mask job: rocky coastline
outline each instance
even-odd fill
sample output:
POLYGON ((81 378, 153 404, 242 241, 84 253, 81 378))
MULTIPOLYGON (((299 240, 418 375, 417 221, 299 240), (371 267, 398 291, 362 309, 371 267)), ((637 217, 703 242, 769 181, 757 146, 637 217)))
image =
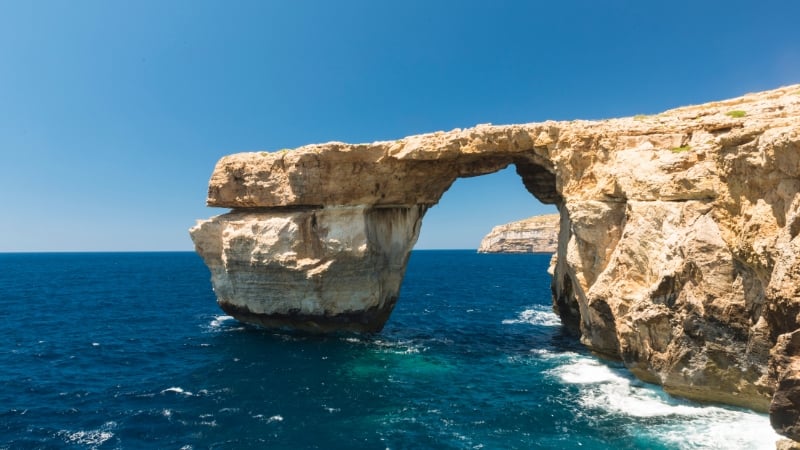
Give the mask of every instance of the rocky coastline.
POLYGON ((220 159, 209 182, 207 205, 230 208, 232 212, 199 222, 190 231, 197 250, 211 271, 213 285, 221 307, 241 321, 273 327, 288 327, 312 331, 380 331, 398 298, 408 256, 418 236, 422 218, 457 178, 492 173, 513 164, 529 193, 559 210, 558 241, 552 272, 553 305, 563 324, 594 352, 620 360, 640 379, 661 384, 667 392, 703 401, 720 402, 768 412, 778 433, 800 441, 800 202, 800 84, 726 100, 674 109, 657 115, 595 121, 548 122, 502 126, 484 125, 366 144, 329 143, 305 146, 291 151, 240 153, 220 159))
POLYGON ((549 214, 547 215, 535 216, 506 224, 495 226, 482 240, 478 249, 478 253, 553 253, 557 252, 559 218, 559 214, 549 214))

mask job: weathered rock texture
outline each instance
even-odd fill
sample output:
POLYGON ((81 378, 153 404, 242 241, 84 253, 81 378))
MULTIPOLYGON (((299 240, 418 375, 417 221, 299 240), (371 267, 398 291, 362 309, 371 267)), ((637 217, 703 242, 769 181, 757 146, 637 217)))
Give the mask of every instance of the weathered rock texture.
POLYGON ((379 331, 391 312, 397 298, 409 253, 417 237, 424 206, 385 208, 367 208, 362 205, 320 208, 313 207, 264 210, 238 210, 198 224, 191 232, 198 249, 211 271, 215 291, 222 309, 239 320, 269 327, 290 327, 310 331, 379 331))
POLYGON ((223 310, 246 322, 311 329, 380 330, 395 303, 408 255, 417 237, 423 213, 438 200, 456 178, 486 174, 514 164, 526 188, 543 203, 555 204, 560 212, 559 240, 552 284, 554 306, 565 326, 580 334, 583 343, 598 353, 621 359, 640 378, 662 384, 667 391, 692 398, 769 410, 777 430, 798 441, 798 353, 795 339, 800 320, 800 84, 725 101, 676 109, 654 116, 597 121, 550 122, 504 126, 479 125, 475 128, 413 136, 395 141, 355 145, 332 143, 306 146, 287 152, 235 154, 220 159, 209 182, 208 205, 233 208, 233 212, 198 223, 191 231, 197 250, 211 269, 213 283, 223 310))
POLYGON ((532 217, 518 221, 496 226, 482 240, 478 249, 478 253, 555 253, 557 249, 559 225, 560 218, 558 214, 551 214, 532 217))

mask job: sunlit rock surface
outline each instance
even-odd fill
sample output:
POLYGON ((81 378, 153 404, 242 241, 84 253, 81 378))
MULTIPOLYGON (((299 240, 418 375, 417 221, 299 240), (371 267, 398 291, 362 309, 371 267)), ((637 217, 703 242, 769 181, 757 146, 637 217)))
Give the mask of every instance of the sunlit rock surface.
POLYGON ((729 100, 681 108, 655 115, 598 121, 549 122, 501 126, 486 125, 368 144, 326 143, 280 152, 240 153, 220 159, 209 182, 208 205, 233 208, 233 212, 201 222, 190 231, 197 249, 210 268, 221 307, 240 320, 268 326, 286 326, 311 330, 379 331, 396 301, 408 254, 417 238, 422 217, 457 178, 492 173, 514 163, 525 187, 542 202, 556 205, 560 213, 559 236, 552 282, 554 306, 565 326, 579 334, 582 342, 598 353, 621 359, 639 378, 662 384, 667 391, 699 400, 716 401, 770 411, 777 430, 797 440, 797 350, 787 343, 800 326, 800 84, 729 100))
POLYGON ((410 250, 418 234, 423 207, 367 208, 360 206, 258 211, 236 211, 199 223, 192 231, 192 235, 212 274, 213 284, 221 309, 240 320, 269 327, 288 327, 316 332, 341 331, 379 331, 391 312, 396 301, 410 250))
POLYGON ((558 245, 559 217, 557 213, 548 215, 534 216, 529 218, 494 227, 482 240, 478 249, 478 253, 555 253, 558 245))

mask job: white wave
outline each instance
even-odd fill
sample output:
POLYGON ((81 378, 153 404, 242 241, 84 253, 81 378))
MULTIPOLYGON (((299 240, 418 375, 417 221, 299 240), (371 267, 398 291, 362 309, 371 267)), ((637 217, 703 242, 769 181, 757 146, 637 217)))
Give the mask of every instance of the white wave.
POLYGON ((646 429, 636 430, 643 436, 660 441, 680 449, 758 449, 771 450, 775 448, 775 444, 779 437, 770 426, 768 418, 754 413, 710 407, 708 411, 700 414, 695 418, 684 423, 651 426, 646 429))
POLYGON ((560 318, 551 310, 545 307, 533 307, 535 308, 523 310, 516 319, 506 319, 502 321, 502 324, 521 324, 525 323, 533 325, 544 326, 557 326, 561 325, 560 318))
POLYGON ((209 324, 209 328, 213 329, 217 329, 221 327, 226 322, 235 319, 231 316, 225 315, 220 315, 214 317, 209 324))
POLYGON ((610 384, 622 384, 628 380, 616 374, 607 366, 593 359, 573 356, 571 363, 563 365, 551 370, 550 373, 557 375, 563 382, 570 384, 589 384, 606 382, 610 384))
MULTIPOLYGON (((550 350, 541 348, 534 348, 529 350, 529 355, 520 354, 508 356, 506 359, 509 363, 518 364, 527 364, 534 363, 538 360, 547 361, 549 365, 558 363, 562 361, 567 362, 573 362, 576 358, 580 356, 578 353, 566 351, 560 352, 550 350)), ((554 369, 549 372, 553 375, 558 375, 554 369)), ((566 369, 558 368, 563 369, 566 373, 566 369)))
POLYGON ((711 406, 693 405, 670 396, 657 388, 651 387, 597 360, 573 354, 565 363, 546 372, 565 383, 579 386, 580 404, 589 411, 599 411, 603 414, 641 419, 661 418, 668 421, 662 424, 651 424, 645 427, 632 428, 632 433, 637 436, 657 440, 678 448, 707 449, 749 449, 774 448, 778 435, 772 430, 767 416, 747 411, 711 406))
POLYGON ((96 448, 112 438, 114 434, 111 430, 118 425, 114 422, 107 422, 102 426, 95 430, 90 430, 86 431, 82 430, 73 432, 66 430, 62 430, 57 433, 68 443, 73 444, 86 445, 91 447, 89 448, 96 448))
POLYGON ((401 354, 415 354, 426 351, 428 348, 424 346, 416 344, 411 341, 406 340, 392 341, 375 340, 371 343, 388 353, 401 354))
POLYGON ((557 352, 546 349, 540 348, 535 348, 530 350, 530 353, 541 359, 549 360, 554 359, 571 359, 580 356, 576 353, 572 352, 557 352))
POLYGON ((281 422, 285 419, 280 415, 274 415, 270 417, 266 418, 265 418, 263 414, 258 414, 256 415, 250 416, 255 419, 258 419, 266 423, 270 423, 281 422))
POLYGON ((191 396, 194 394, 193 393, 189 391, 185 391, 183 388, 179 387, 171 387, 161 391, 162 394, 169 392, 177 393, 178 394, 182 394, 186 396, 191 396))
POLYGON ((690 406, 672 401, 668 401, 669 397, 626 376, 599 361, 586 357, 577 357, 569 363, 550 370, 551 374, 557 375, 562 381, 569 384, 584 385, 581 394, 581 402, 584 407, 602 409, 611 413, 635 417, 686 416, 696 416, 714 407, 690 406))
POLYGON ((549 350, 545 349, 543 349, 535 348, 530 350, 531 353, 539 357, 544 359, 548 359, 558 354, 549 350))

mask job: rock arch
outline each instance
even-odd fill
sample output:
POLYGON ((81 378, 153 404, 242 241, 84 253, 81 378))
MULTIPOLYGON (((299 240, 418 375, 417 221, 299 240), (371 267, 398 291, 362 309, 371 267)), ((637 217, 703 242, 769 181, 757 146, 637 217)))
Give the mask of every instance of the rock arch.
POLYGON ((719 102, 677 109, 654 116, 595 121, 550 122, 504 126, 479 125, 475 128, 413 136, 395 141, 353 145, 336 142, 306 146, 290 151, 235 154, 220 159, 209 182, 208 205, 232 208, 231 212, 199 223, 190 230, 197 250, 211 270, 213 284, 222 309, 245 322, 318 331, 379 331, 395 303, 407 260, 425 213, 458 177, 479 176, 515 164, 526 188, 543 203, 557 204, 562 219, 552 285, 554 305, 564 324, 580 335, 581 341, 595 351, 622 360, 639 378, 662 384, 667 391, 693 398, 767 410, 777 386, 772 416, 780 431, 798 439, 797 390, 800 362, 792 344, 800 333, 800 155, 800 85, 719 102))
POLYGON ((552 161, 536 151, 525 127, 481 127, 471 130, 441 133, 367 145, 327 144, 308 146, 292 151, 268 153, 242 153, 220 159, 209 186, 208 205, 234 208, 231 212, 202 223, 191 231, 196 244, 212 272, 212 279, 222 310, 243 321, 271 327, 288 327, 315 332, 340 331, 377 332, 383 327, 397 299, 408 257, 416 241, 425 212, 436 203, 457 178, 494 173, 514 163, 527 189, 544 203, 561 204, 552 161), (442 157, 441 147, 451 148, 447 157, 442 157))

